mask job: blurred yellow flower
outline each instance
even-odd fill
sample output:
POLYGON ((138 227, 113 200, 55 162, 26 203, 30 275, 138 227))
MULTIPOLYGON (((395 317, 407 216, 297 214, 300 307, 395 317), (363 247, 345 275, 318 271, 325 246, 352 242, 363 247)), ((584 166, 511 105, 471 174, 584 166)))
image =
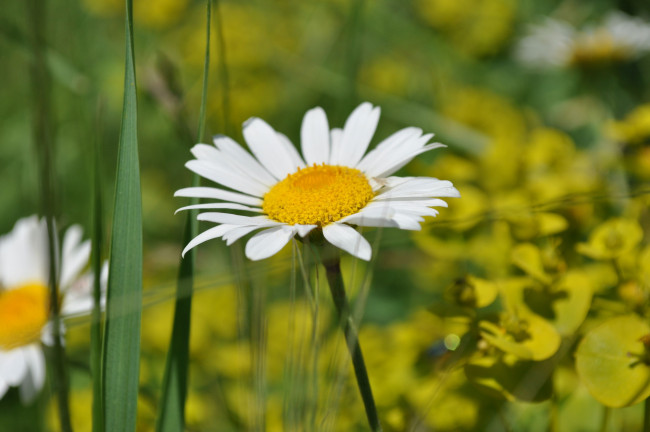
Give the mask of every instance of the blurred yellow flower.
POLYGON ((601 260, 609 260, 616 259, 636 248, 642 240, 643 232, 637 221, 623 218, 615 218, 607 221, 596 227, 589 237, 588 242, 584 243, 577 243, 576 250, 580 253, 594 259, 601 260))
POLYGON ((606 131, 611 138, 620 142, 634 144, 638 144, 643 142, 650 138, 650 104, 644 104, 638 106, 622 120, 618 121, 611 121, 607 126, 606 131))

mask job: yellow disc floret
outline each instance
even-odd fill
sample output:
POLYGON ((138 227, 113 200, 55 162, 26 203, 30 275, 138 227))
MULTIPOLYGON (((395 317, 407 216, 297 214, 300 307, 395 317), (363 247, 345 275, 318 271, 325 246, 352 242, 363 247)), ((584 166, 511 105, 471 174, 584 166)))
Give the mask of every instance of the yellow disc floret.
POLYGON ((292 225, 297 224, 313 224, 324 226, 357 212, 365 206, 374 196, 372 189, 365 175, 357 169, 346 167, 322 164, 300 169, 272 187, 264 197, 263 209, 270 219, 292 225))
POLYGON ((0 349, 8 350, 38 341, 41 336, 41 332, 47 321, 49 303, 48 290, 46 286, 36 283, 31 283, 6 291, 0 291, 0 349))

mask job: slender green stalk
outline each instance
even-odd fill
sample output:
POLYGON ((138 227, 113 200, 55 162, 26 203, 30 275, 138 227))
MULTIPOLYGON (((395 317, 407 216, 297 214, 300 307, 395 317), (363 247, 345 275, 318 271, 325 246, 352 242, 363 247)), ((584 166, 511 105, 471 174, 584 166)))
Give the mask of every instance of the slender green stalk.
MULTIPOLYGON (((191 312, 194 281, 195 253, 193 248, 187 253, 185 258, 181 260, 178 277, 174 318, 170 345, 167 357, 163 382, 163 386, 156 428, 160 432, 185 430, 185 406, 187 394, 189 357, 189 346, 191 326, 191 312)), ((208 82, 210 59, 210 37, 212 13, 212 0, 206 0, 206 43, 201 104, 200 109, 197 141, 202 143, 205 133, 205 126, 208 82)), ((198 234, 198 222, 196 218, 197 210, 190 210, 187 215, 183 245, 187 243, 198 234)), ((199 176, 195 174, 192 181, 193 186, 199 186, 199 176)), ((191 204, 197 204, 199 199, 192 199, 191 204)))
POLYGON ((643 428, 643 432, 650 432, 650 398, 646 398, 644 402, 644 409, 643 428))
POLYGON ((358 339, 358 331, 351 316, 350 307, 347 299, 340 267, 340 258, 337 252, 336 254, 325 259, 323 263, 325 267, 332 298, 338 313, 341 327, 345 337, 352 361, 359 390, 361 394, 370 428, 374 432, 382 430, 378 416, 360 345, 358 339))
MULTIPOLYGON (((92 250, 91 265, 94 273, 93 302, 90 330, 90 365, 92 376, 93 397, 92 408, 92 432, 103 432, 104 428, 102 397, 102 391, 101 362, 102 358, 101 351, 102 344, 101 301, 101 279, 103 236, 103 215, 100 152, 100 136, 98 132, 93 150, 93 177, 94 191, 93 195, 92 250)), ((98 111, 98 119, 102 117, 98 111)))
POLYGON ((220 7, 220 0, 215 0, 216 35, 219 55, 218 56, 218 70, 222 107, 222 125, 223 131, 227 134, 229 134, 230 124, 230 102, 229 79, 224 32, 223 31, 223 22, 220 7))
POLYGON ((350 15, 347 30, 348 34, 346 39, 345 50, 345 75, 348 79, 348 88, 346 102, 349 109, 356 105, 358 97, 357 93, 358 91, 357 87, 358 75, 361 62, 361 40, 363 20, 362 12, 364 0, 353 0, 350 5, 350 15))
POLYGON ((45 52, 45 43, 46 5, 44 1, 32 0, 28 3, 29 16, 33 34, 32 46, 33 56, 31 67, 31 81, 34 110, 34 141, 39 159, 39 180, 41 192, 41 213, 45 216, 47 229, 49 264, 50 310, 54 343, 53 350, 53 381, 58 400, 58 411, 61 430, 67 432, 72 430, 69 409, 68 374, 64 350, 61 339, 61 324, 58 286, 58 274, 56 264, 56 238, 54 220, 54 206, 55 200, 53 162, 53 148, 50 99, 51 79, 46 63, 45 52))

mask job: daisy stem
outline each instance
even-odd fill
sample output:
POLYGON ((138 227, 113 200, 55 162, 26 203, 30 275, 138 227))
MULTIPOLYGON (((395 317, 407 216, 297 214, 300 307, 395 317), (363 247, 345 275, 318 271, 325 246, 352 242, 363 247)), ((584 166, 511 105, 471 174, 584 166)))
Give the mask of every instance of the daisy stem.
POLYGON ((347 299, 340 267, 340 256, 337 254, 323 261, 333 301, 338 312, 340 323, 352 360, 358 387, 363 401, 366 413, 371 430, 375 432, 382 431, 378 416, 366 368, 358 338, 358 331, 350 313, 350 307, 347 299))
POLYGON ((44 1, 32 0, 27 5, 30 20, 32 25, 33 35, 32 47, 34 55, 31 66, 31 79, 34 108, 34 140, 39 158, 39 176, 41 191, 42 212, 45 217, 47 226, 49 263, 50 306, 52 326, 52 335, 54 340, 53 353, 53 382, 58 398, 58 406, 60 425, 63 432, 72 431, 69 408, 68 385, 67 381, 68 377, 64 351, 61 339, 61 319, 59 313, 59 294, 57 285, 58 277, 55 256, 56 243, 55 238, 54 213, 54 189, 52 125, 50 111, 50 75, 46 64, 45 53, 45 43, 46 5, 44 1))

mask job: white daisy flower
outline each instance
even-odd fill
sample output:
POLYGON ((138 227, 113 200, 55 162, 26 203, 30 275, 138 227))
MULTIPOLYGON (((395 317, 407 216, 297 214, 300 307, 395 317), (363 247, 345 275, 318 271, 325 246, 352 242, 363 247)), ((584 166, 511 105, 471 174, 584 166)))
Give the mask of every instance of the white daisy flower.
POLYGON ((325 112, 319 107, 305 113, 301 129, 302 157, 286 136, 277 132, 260 118, 250 118, 244 125, 243 134, 253 156, 227 136, 215 136, 214 145, 198 144, 191 149, 196 159, 186 163, 186 167, 203 177, 230 189, 207 187, 192 187, 178 190, 174 196, 215 199, 219 202, 187 206, 178 210, 195 209, 236 210, 256 214, 247 216, 223 212, 201 212, 197 219, 218 224, 195 237, 184 249, 183 255, 190 249, 210 239, 223 238, 229 245, 243 236, 260 229, 246 244, 245 253, 252 260, 260 260, 276 254, 296 235, 304 237, 315 229, 322 230, 323 237, 330 243, 363 260, 370 260, 372 247, 352 226, 381 227, 396 227, 409 230, 419 230, 424 216, 435 216, 438 212, 431 206, 447 206, 439 197, 459 197, 459 193, 450 182, 427 177, 394 177, 390 176, 420 153, 444 146, 439 143, 428 143, 434 134, 422 134, 422 130, 414 127, 405 128, 391 135, 366 154, 379 119, 380 109, 364 102, 348 118, 343 129, 330 129, 325 112))
POLYGON ((549 18, 542 24, 531 26, 527 36, 522 39, 516 47, 515 56, 524 63, 534 67, 567 67, 573 65, 587 65, 630 60, 650 52, 650 24, 637 17, 631 17, 621 12, 615 11, 606 16, 601 25, 577 29, 568 23, 549 18))
MULTIPOLYGON (((19 393, 23 403, 30 403, 42 388, 45 380, 45 360, 41 342, 51 346, 54 342, 49 315, 49 258, 46 220, 34 216, 18 220, 11 232, 0 238, 0 400, 11 386, 19 387, 19 393)), ((82 229, 78 226, 72 226, 65 233, 60 254, 57 258, 60 295, 61 299, 60 312, 66 316, 89 312, 92 307, 92 274, 82 272, 88 263, 91 250, 90 241, 82 241, 82 229)), ((108 272, 102 270, 102 280, 108 272)))

